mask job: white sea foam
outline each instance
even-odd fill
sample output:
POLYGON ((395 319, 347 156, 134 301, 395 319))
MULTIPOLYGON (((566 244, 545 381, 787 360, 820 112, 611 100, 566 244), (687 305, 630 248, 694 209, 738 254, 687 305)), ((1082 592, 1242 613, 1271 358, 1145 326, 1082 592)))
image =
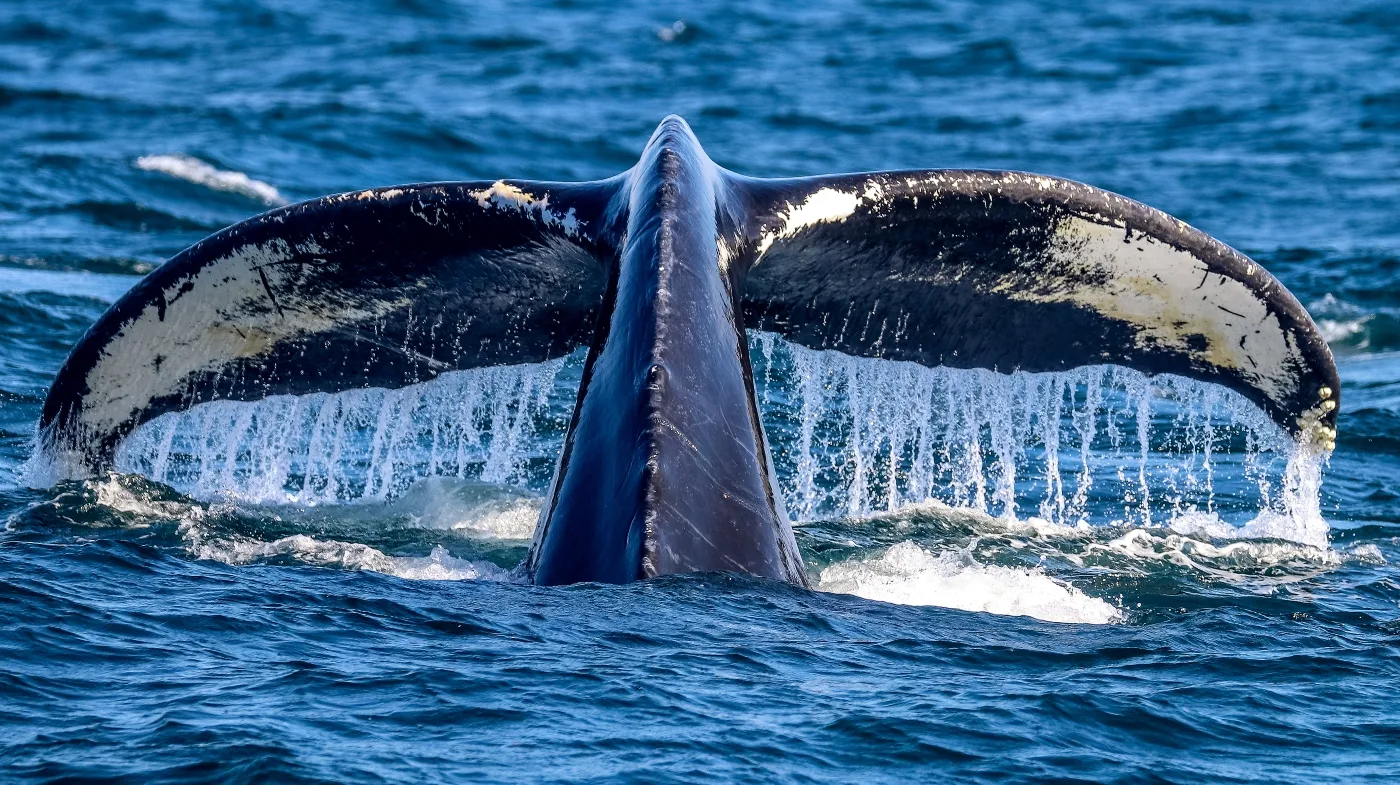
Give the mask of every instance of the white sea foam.
POLYGON ((142 156, 135 161, 136 167, 145 171, 157 172, 216 190, 239 194, 262 202, 269 206, 280 206, 289 203, 275 187, 267 183, 251 178, 246 173, 218 169, 197 158, 182 154, 142 156))
POLYGON ((1239 526, 1223 521, 1214 513, 1190 512, 1175 516, 1166 523, 1166 528, 1178 534, 1200 536, 1215 540, 1264 540, 1268 539, 1285 540, 1323 550, 1328 549, 1330 527, 1318 524, 1321 516, 1315 518, 1281 513, 1266 509, 1249 521, 1239 526))
POLYGON ((214 533, 195 519, 182 526, 187 552, 195 558, 212 560, 231 565, 242 565, 273 558, 289 558, 309 565, 375 572, 413 580, 509 580, 509 572, 491 563, 466 560, 451 556, 443 546, 435 546, 427 557, 407 557, 391 556, 365 544, 321 539, 299 534, 268 541, 241 536, 214 533))
POLYGON ((541 504, 538 500, 520 500, 495 509, 478 511, 475 515, 463 518, 453 525, 454 530, 465 532, 478 539, 521 540, 528 540, 532 539, 539 517, 541 504))
POLYGON ((1330 548, 1275 540, 1251 540, 1237 539, 1220 544, 1181 534, 1159 530, 1134 529, 1106 542, 1090 543, 1082 557, 1071 557, 1076 563, 1096 554, 1125 557, 1131 561, 1161 561, 1190 569, 1212 578, 1235 584, 1253 585, 1266 592, 1281 584, 1298 582, 1330 570, 1342 563, 1343 556, 1330 548))
POLYGON ((1374 565, 1382 565, 1387 563, 1385 558, 1379 547, 1374 544, 1368 543, 1357 545, 1344 554, 1349 558, 1360 563, 1374 565))
POLYGON ((936 606, 1004 615, 1029 616, 1046 621, 1070 623, 1107 624, 1122 620, 1122 613, 1108 602, 1088 595, 1077 588, 1054 579, 1037 569, 1019 569, 978 563, 968 550, 946 551, 934 554, 909 540, 894 546, 878 557, 832 565, 822 570, 818 588, 822 591, 851 594, 868 599, 900 604, 936 606))
MULTIPOLYGON (((240 507, 227 501, 209 506, 189 500, 153 498, 153 493, 129 476, 110 474, 102 478, 86 481, 96 504, 128 516, 127 525, 145 527, 157 522, 177 521, 186 552, 194 558, 215 560, 230 565, 243 565, 271 559, 291 559, 308 565, 376 572, 414 580, 511 580, 510 572, 491 563, 456 558, 439 544, 425 557, 392 556, 366 544, 296 534, 268 541, 228 531, 222 523, 227 516, 240 514, 240 507)), ((392 503, 341 507, 338 512, 350 529, 361 516, 371 522, 391 518, 410 518, 413 528, 448 529, 486 540, 528 540, 532 534, 540 503, 536 498, 493 496, 473 499, 471 495, 436 488, 432 484, 392 503)))
POLYGON ((1120 521, 1111 526, 1063 525, 1036 518, 1024 520, 1000 517, 974 510, 954 508, 934 500, 870 516, 867 520, 881 520, 888 527, 957 542, 971 536, 979 553, 1000 548, 1029 549, 1045 558, 1090 568, 1135 574, 1156 569, 1151 563, 1164 563, 1191 569, 1205 577, 1268 592, 1285 583, 1293 583, 1328 571, 1348 560, 1365 562, 1380 555, 1367 550, 1340 552, 1332 549, 1324 533, 1320 539, 1309 533, 1299 534, 1296 520, 1271 513, 1262 514, 1242 527, 1222 520, 1215 513, 1186 512, 1147 527, 1127 525, 1120 521))
POLYGON ((139 519, 172 519, 176 520, 189 519, 202 514, 203 510, 197 505, 179 501, 158 500, 150 498, 148 494, 137 494, 125 483, 120 475, 110 474, 102 478, 91 482, 90 486, 95 494, 97 504, 113 510, 135 516, 139 519))

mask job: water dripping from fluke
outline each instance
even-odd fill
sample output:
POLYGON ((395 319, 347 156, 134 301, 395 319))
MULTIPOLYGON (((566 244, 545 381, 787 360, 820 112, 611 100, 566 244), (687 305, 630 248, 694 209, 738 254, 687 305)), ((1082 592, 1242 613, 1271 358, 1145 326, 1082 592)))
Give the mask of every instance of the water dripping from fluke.
POLYGON ((1218 534, 1286 539, 1326 547, 1328 527, 1320 510, 1321 472, 1325 454, 1291 438, 1250 401, 1223 387, 1169 375, 1150 376, 1118 366, 1089 366, 1058 373, 999 373, 983 369, 934 368, 808 349, 756 331, 750 341, 764 419, 788 512, 798 522, 865 517, 931 501, 1009 519, 1034 519, 1053 525, 1167 525, 1186 516, 1218 534))
MULTIPOLYGON (((805 349, 766 332, 749 333, 761 411, 787 510, 796 523, 868 517, 930 502, 1009 519, 1042 521, 1053 526, 1115 525, 1148 526, 1187 521, 1218 536, 1275 537, 1326 547, 1328 529, 1319 507, 1322 456, 1302 448, 1246 399, 1222 387, 1171 376, 1149 377, 1121 367, 1097 366, 1037 374, 934 368, 805 349)), ((312 505, 391 500, 423 478, 448 477, 512 486, 539 494, 555 465, 577 388, 580 356, 545 363, 459 371, 413 387, 270 398, 255 402, 217 401, 163 416, 141 427, 122 444, 116 460, 120 471, 139 474, 201 499, 233 498, 243 503, 312 505)))
POLYGON ((552 469, 577 384, 577 358, 571 357, 539 364, 504 366, 447 373, 429 382, 393 390, 365 389, 300 396, 277 396, 253 402, 218 401, 163 415, 137 429, 117 450, 117 469, 145 476, 199 499, 230 498, 244 503, 310 505, 390 500, 424 477, 451 477, 537 490, 552 469))

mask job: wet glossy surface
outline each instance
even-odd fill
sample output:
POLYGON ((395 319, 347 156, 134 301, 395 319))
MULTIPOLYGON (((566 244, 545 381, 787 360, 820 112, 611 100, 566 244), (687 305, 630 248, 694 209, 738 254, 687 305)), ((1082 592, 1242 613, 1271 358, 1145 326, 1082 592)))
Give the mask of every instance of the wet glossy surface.
MULTIPOLYGON (((8 777, 361 781, 698 779, 1292 782, 1384 781, 1396 777, 1400 524, 1399 230, 1393 207, 1400 195, 1400 19, 1389 4, 1237 3, 1100 4, 1087 11, 1034 2, 627 6, 609 15, 578 7, 363 2, 315 13, 273 2, 177 4, 156 0, 121 7, 16 1, 0 9, 0 457, 7 476, 0 547, 0 763, 8 777), (416 453, 390 438, 408 396, 386 409, 381 396, 335 403, 347 435, 340 465, 288 459, 283 496, 315 477, 298 502, 210 502, 226 462, 211 448, 207 467, 170 460, 161 476, 188 495, 133 479, 33 490, 18 487, 44 392, 70 347, 137 275, 208 233, 286 200, 379 185, 441 179, 596 179, 630 167, 659 118, 686 115, 716 162, 737 171, 776 175, 935 166, 1025 169, 1087 181, 1174 213, 1264 263, 1310 308, 1338 354, 1345 404, 1320 508, 1332 526, 1324 548, 1214 528, 1172 510, 1168 472, 1144 473, 1161 491, 1150 528, 1135 519, 1136 435, 1089 451, 1103 474, 1083 500, 1090 531, 1034 524, 1047 491, 1039 470, 1016 475, 1018 525, 928 505, 846 520, 853 489, 865 488, 861 510, 883 509, 882 485, 853 483, 846 450, 849 425, 816 428, 805 450, 801 397, 778 382, 761 401, 789 508, 811 511, 797 537, 820 592, 746 579, 692 576, 616 587, 529 588, 501 580, 521 558, 556 451, 579 361, 547 374, 552 392, 518 451, 494 453, 472 433, 512 433, 513 408, 482 392, 472 428, 438 429, 439 449, 416 453), (327 476, 357 505, 326 505, 327 476), (469 477, 411 486, 421 473, 457 474, 469 477), (209 174, 176 154, 248 179, 209 174)), ((834 384, 824 407, 869 413, 894 433, 933 399, 883 409, 847 399, 851 375, 884 392, 913 389, 833 361, 811 376, 834 384)), ((1212 491, 1221 522, 1247 525, 1262 509, 1243 458, 1216 451, 1212 491)), ((975 505, 977 484, 955 476, 938 497, 975 505)), ((1002 401, 979 386, 936 382, 956 400, 1002 401)), ((1065 441, 1064 496, 1074 496, 1077 442, 1065 441)), ((503 374, 478 386, 520 391, 526 376, 503 374)), ((236 435, 241 409, 207 430, 236 435)), ((761 346, 752 345, 756 377, 766 392, 761 346)), ((1179 475, 1181 494, 1204 492, 1179 475)))

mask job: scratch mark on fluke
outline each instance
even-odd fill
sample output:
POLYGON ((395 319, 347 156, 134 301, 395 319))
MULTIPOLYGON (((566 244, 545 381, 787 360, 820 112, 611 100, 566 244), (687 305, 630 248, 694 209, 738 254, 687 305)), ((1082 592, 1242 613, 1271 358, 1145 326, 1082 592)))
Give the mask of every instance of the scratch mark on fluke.
POLYGON ((265 271, 262 267, 258 267, 257 272, 261 283, 268 297, 279 316, 285 318, 285 314, 282 309, 270 285, 265 271))

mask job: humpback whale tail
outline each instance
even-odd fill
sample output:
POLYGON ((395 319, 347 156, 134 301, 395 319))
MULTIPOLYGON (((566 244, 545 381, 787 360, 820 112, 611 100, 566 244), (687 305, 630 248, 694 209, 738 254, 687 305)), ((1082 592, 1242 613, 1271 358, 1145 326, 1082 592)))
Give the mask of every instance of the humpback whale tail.
POLYGON ((1328 346, 1299 302, 1261 266, 1207 235, 1140 203, 1076 182, 1018 172, 929 170, 775 179, 742 177, 713 165, 682 119, 671 116, 656 130, 637 166, 609 180, 578 184, 513 181, 419 184, 336 195, 277 209, 225 229, 182 252, 145 278, 93 325, 59 372, 42 410, 39 448, 81 473, 106 470, 124 436, 151 418, 208 401, 410 385, 452 370, 545 360, 589 347, 575 409, 526 566, 536 582, 623 581, 677 572, 727 569, 806 584, 805 574, 777 488, 754 396, 743 329, 762 326, 804 346, 923 364, 1041 372, 1108 363, 1218 383, 1243 394, 1299 439, 1328 448, 1335 436, 1339 384, 1328 346))

